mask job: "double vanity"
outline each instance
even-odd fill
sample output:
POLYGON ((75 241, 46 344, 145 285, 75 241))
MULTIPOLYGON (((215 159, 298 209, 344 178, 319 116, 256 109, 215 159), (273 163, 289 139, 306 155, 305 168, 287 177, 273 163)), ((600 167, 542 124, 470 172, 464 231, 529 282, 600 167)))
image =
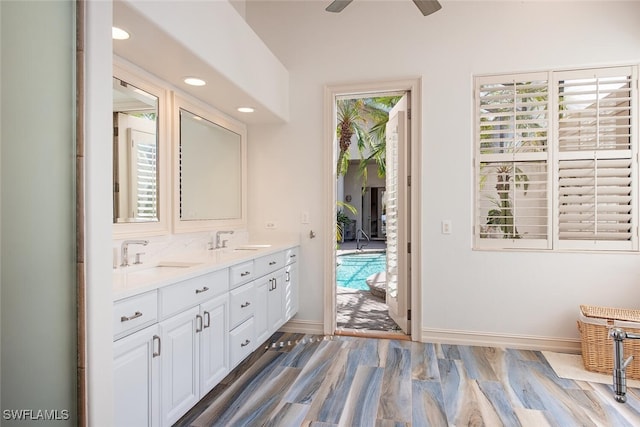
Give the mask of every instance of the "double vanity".
MULTIPOLYGON (((114 56, 113 84, 113 229, 114 251, 113 294, 114 419, 117 426, 171 426, 201 399, 235 367, 291 318, 298 311, 298 242, 260 245, 240 245, 239 234, 247 233, 247 125, 197 98, 186 93, 182 82, 171 84, 129 60, 137 56, 128 54, 143 38, 133 37, 114 45, 128 58, 114 56), (230 248, 222 238, 234 233, 235 244, 230 248), (205 245, 203 241, 214 234, 216 238, 205 245)), ((114 15, 125 22, 139 13, 122 2, 115 2, 114 15)), ((156 6, 146 11, 155 14, 156 6)), ((144 1, 136 5, 144 8, 144 1)))
POLYGON ((202 398, 234 368, 265 341, 298 311, 298 269, 299 247, 295 244, 238 246, 234 249, 210 250, 156 263, 150 266, 121 268, 114 272, 114 307, 113 311, 114 355, 115 426, 145 425, 171 426, 202 398))

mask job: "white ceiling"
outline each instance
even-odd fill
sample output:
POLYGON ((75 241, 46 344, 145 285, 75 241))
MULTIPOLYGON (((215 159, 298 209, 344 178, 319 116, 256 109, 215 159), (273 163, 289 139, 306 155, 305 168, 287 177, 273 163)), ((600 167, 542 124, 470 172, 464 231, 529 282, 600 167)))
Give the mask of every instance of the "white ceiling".
MULTIPOLYGON (((115 1, 113 5, 113 25, 127 30, 131 36, 128 40, 113 40, 114 54, 157 76, 182 92, 192 96, 247 124, 274 123, 281 123, 286 120, 271 111, 253 96, 229 80, 203 59, 197 53, 182 45, 135 9, 123 1, 115 1), (183 79, 188 76, 198 76, 207 81, 207 86, 195 87, 184 84, 183 79), (250 106, 256 108, 254 113, 241 113, 236 110, 241 106, 250 106)), ((256 70, 256 78, 259 78, 260 70, 256 70)))

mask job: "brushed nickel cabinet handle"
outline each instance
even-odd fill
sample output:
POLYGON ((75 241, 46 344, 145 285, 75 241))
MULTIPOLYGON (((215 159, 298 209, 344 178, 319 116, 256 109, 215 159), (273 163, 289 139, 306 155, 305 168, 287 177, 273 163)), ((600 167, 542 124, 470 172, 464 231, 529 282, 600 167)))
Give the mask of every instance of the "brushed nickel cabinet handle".
POLYGON ((209 288, 205 286, 201 289, 196 289, 195 292, 197 294, 205 292, 209 290, 209 288))
POLYGON ((240 347, 244 347, 248 345, 249 345, 250 341, 251 340, 246 339, 243 343, 239 344, 242 346, 240 347))
POLYGON ((128 316, 122 316, 120 320, 123 322, 129 321, 140 317, 144 314, 141 313, 143 312, 137 311, 132 315, 127 317, 128 316))
POLYGON ((288 271, 286 271, 286 282, 289 282, 291 280, 290 276, 290 272, 288 271))
POLYGON ((277 262, 275 261, 271 261, 270 263, 269 261, 269 266, 275 265, 277 262))
POLYGON ((210 314, 208 311, 204 311, 204 317, 205 321, 203 329, 210 327, 210 314))
POLYGON ((154 344, 157 339, 158 346, 157 344, 157 352, 153 352, 152 357, 157 357, 161 355, 161 340, 159 336, 155 335, 153 337, 154 344))
POLYGON ((239 307, 244 308, 245 308, 249 306, 250 306, 251 303, 247 301, 248 302, 246 302, 239 307))
POLYGON ((249 271, 246 271, 242 273, 239 275, 242 277, 244 277, 251 274, 249 271))
POLYGON ((202 331, 203 329, 203 318, 199 315, 200 314, 196 315, 196 331, 194 332, 198 333, 202 331), (200 325, 199 327, 198 325, 198 320, 200 325))

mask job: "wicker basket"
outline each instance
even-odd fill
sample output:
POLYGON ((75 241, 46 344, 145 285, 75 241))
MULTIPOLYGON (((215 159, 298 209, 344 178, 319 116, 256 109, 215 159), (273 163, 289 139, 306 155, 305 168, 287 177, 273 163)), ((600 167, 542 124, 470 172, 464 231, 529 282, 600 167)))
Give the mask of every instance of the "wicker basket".
MULTIPOLYGON (((612 375, 613 371, 613 339, 609 337, 609 330, 613 327, 618 327, 628 332, 640 334, 640 310, 626 309, 580 305, 580 318, 577 323, 581 336, 582 359, 586 370, 601 373, 612 375)), ((624 359, 633 354, 634 359, 626 369, 627 378, 640 379, 640 340, 625 339, 623 344, 624 348, 624 359)))

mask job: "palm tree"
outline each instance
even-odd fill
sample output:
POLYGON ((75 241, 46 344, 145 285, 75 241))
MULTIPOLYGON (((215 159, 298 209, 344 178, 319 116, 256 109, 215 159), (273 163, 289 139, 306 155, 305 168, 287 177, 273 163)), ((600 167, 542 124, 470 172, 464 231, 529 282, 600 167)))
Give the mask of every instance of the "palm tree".
POLYGON ((373 98, 371 104, 376 106, 371 112, 371 117, 374 124, 369 130, 370 140, 370 153, 368 157, 362 158, 359 167, 360 174, 363 176, 363 186, 366 186, 367 174, 367 165, 373 160, 377 165, 377 173, 380 178, 386 177, 386 127, 389 117, 389 112, 402 97, 400 96, 386 96, 373 98))
POLYGON ((369 136, 365 127, 367 119, 364 113, 365 99, 347 99, 337 101, 338 113, 338 120, 337 133, 339 149, 339 153, 337 163, 337 171, 338 175, 345 175, 348 169, 349 157, 349 150, 354 133, 356 136, 356 140, 360 153, 368 146, 369 136))
POLYGON ((337 131, 339 150, 337 165, 337 171, 339 175, 343 175, 348 171, 349 157, 349 150, 353 135, 355 135, 358 149, 361 154, 360 170, 364 172, 366 180, 366 164, 371 160, 375 160, 378 165, 379 176, 385 176, 384 155, 386 143, 385 138, 385 127, 388 120, 388 112, 399 100, 401 96, 386 96, 370 98, 346 99, 337 101, 338 113, 338 122, 337 131), (364 153, 367 148, 372 152, 369 156, 365 158, 364 153), (371 129, 367 129, 367 125, 372 123, 371 129))

